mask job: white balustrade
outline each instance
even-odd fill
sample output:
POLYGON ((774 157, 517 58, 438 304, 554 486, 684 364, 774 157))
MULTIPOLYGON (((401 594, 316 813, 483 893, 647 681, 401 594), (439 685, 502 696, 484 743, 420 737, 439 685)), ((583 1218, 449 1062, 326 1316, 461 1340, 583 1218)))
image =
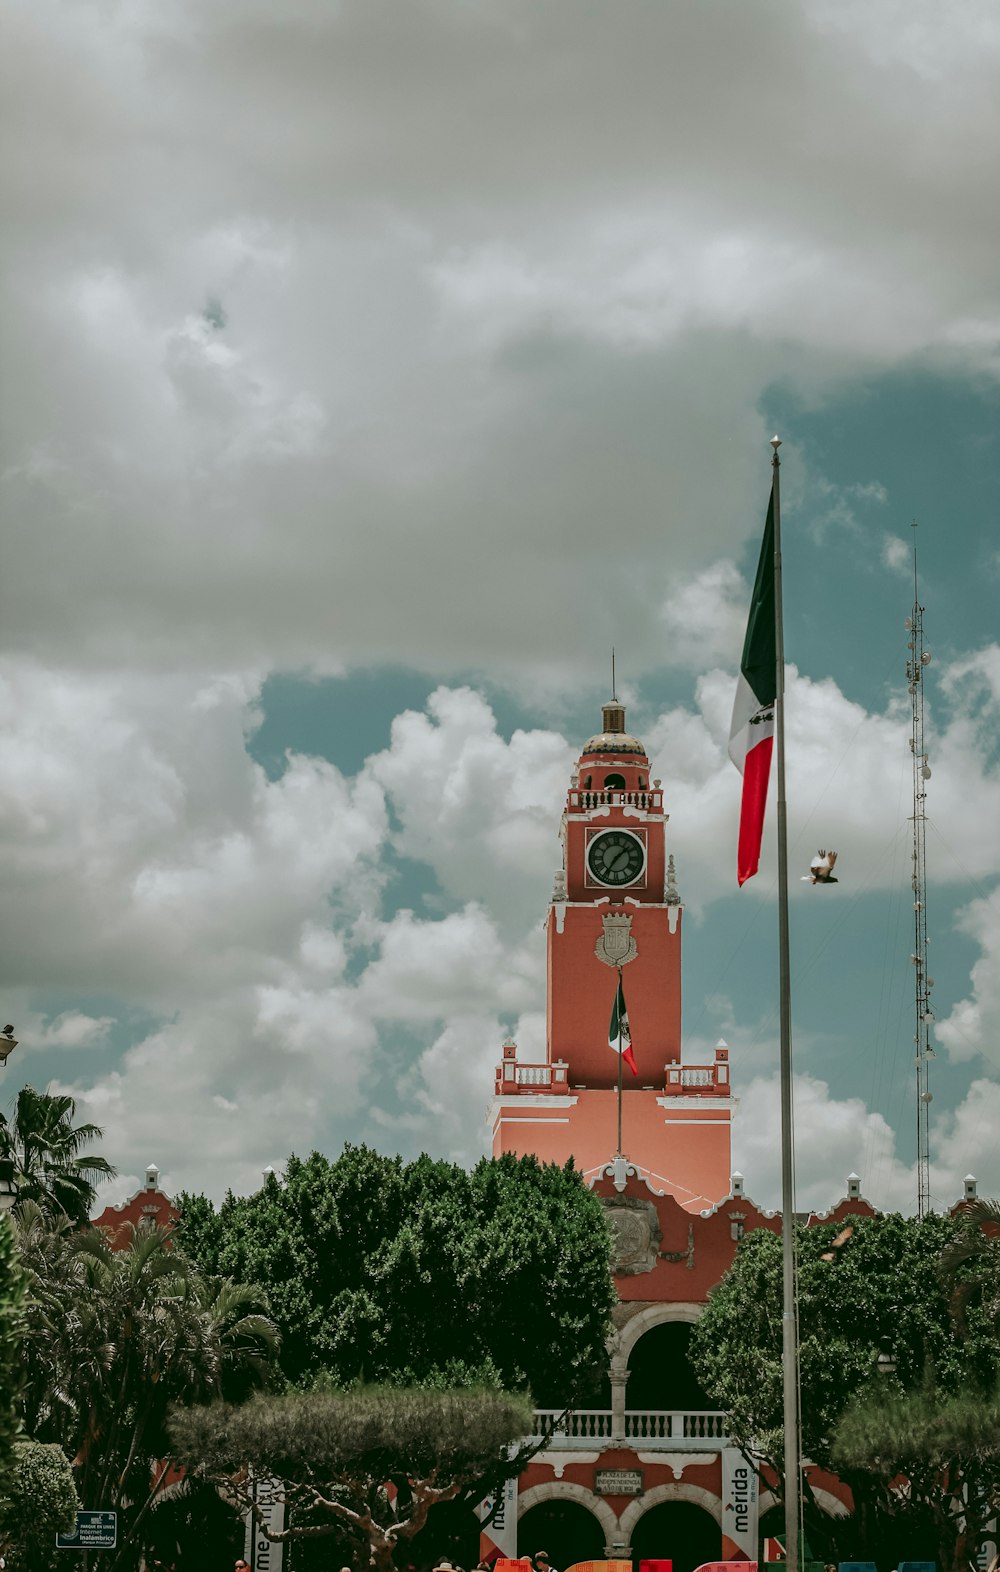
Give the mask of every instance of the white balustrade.
POLYGON ((613 1436, 612 1410, 575 1410, 565 1415, 559 1410, 535 1410, 535 1437, 551 1436, 553 1446, 562 1449, 591 1449, 594 1442, 610 1443, 614 1439, 642 1451, 669 1450, 714 1450, 725 1444, 727 1437, 726 1414, 713 1411, 627 1410, 625 1417, 624 1436, 613 1436))
POLYGON ((521 1086, 548 1086, 551 1082, 551 1070, 549 1066, 524 1065, 517 1065, 516 1069, 517 1075, 517 1084, 521 1086))

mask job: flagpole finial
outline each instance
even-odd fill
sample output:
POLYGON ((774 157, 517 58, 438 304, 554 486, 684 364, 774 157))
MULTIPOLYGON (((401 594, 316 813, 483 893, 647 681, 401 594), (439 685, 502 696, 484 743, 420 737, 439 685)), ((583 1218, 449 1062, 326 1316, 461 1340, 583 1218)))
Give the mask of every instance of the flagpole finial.
POLYGON ((770 440, 770 444, 776 453, 778 448, 782 445, 781 440, 776 434, 770 440))

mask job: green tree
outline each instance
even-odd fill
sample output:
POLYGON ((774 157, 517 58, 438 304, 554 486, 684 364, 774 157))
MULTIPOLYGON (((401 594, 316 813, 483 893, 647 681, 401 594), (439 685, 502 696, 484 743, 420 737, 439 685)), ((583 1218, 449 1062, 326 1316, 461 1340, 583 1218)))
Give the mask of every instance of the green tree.
POLYGON ((836 1427, 834 1457, 840 1467, 867 1470, 877 1482, 885 1515, 922 1513, 931 1528, 927 1542, 937 1544, 944 1564, 964 1571, 987 1538, 987 1526, 1000 1510, 1000 1388, 993 1386, 1000 1328, 1000 1208, 995 1201, 979 1200, 964 1208, 958 1218, 945 1224, 950 1233, 937 1265, 957 1345, 968 1358, 962 1377, 941 1383, 935 1366, 929 1365, 919 1385, 882 1384, 849 1406, 836 1427), (899 1490, 900 1477, 907 1479, 905 1492, 899 1490))
POLYGON ((20 1383, 22 1318, 26 1284, 19 1260, 9 1219, 0 1213, 0 1493, 2 1493, 11 1455, 11 1450, 19 1428, 19 1418, 17 1402, 20 1383))
POLYGON ((69 1095, 40 1093, 26 1086, 18 1093, 12 1122, 0 1113, 0 1155, 14 1162, 18 1204, 33 1200, 51 1219, 64 1216, 81 1225, 86 1225, 96 1197, 94 1180, 115 1177, 116 1170, 103 1156, 83 1150, 88 1144, 102 1137, 102 1130, 92 1122, 74 1126, 75 1100, 69 1095))
POLYGON ((156 1463, 167 1455, 166 1414, 172 1402, 204 1402, 214 1397, 243 1398, 265 1379, 277 1345, 277 1333, 258 1291, 202 1276, 179 1250, 173 1248, 168 1229, 134 1229, 126 1248, 113 1251, 100 1230, 49 1229, 39 1208, 26 1202, 20 1220, 21 1256, 29 1280, 23 1354, 25 1377, 23 1409, 27 1429, 39 1440, 57 1442, 73 1460, 81 1497, 87 1506, 117 1509, 121 1515, 121 1560, 137 1556, 143 1525, 155 1495, 156 1463))
POLYGON ((260 1395, 238 1409, 224 1403, 176 1411, 170 1424, 174 1451, 179 1460, 211 1477, 262 1524, 252 1493, 252 1475, 281 1481, 290 1525, 274 1536, 283 1540, 317 1538, 349 1529, 372 1568, 390 1572, 396 1547, 411 1540, 426 1521, 431 1507, 486 1479, 500 1479, 523 1468, 522 1454, 507 1450, 531 1430, 531 1400, 492 1390, 434 1390, 366 1387, 350 1391, 293 1393, 278 1397, 260 1395))
POLYGON ((614 1292, 609 1266, 609 1234, 602 1207, 571 1167, 542 1166, 534 1157, 483 1160, 471 1171, 424 1156, 409 1164, 349 1145, 333 1163, 315 1152, 306 1161, 290 1157, 283 1181, 272 1175, 257 1194, 238 1199, 229 1194, 217 1214, 200 1196, 183 1198, 180 1238, 204 1267, 265 1286, 282 1336, 282 1366, 291 1382, 306 1385, 323 1369, 341 1386, 356 1382, 423 1384, 433 1379, 454 1385, 489 1384, 509 1390, 531 1390, 543 1406, 571 1399, 603 1362, 614 1292))
POLYGON ((11 1572, 51 1572, 62 1553, 55 1549, 55 1534, 72 1531, 79 1504, 71 1466, 59 1447, 25 1440, 15 1444, 12 1468, 0 1497, 0 1543, 11 1572))
MULTIPOLYGON (((929 1376, 935 1392, 956 1397, 964 1391, 992 1392, 998 1373, 998 1345, 983 1315, 976 1310, 966 1339, 959 1338, 949 1310, 950 1291, 940 1274, 940 1258, 955 1230, 953 1220, 932 1215, 920 1221, 892 1215, 854 1220, 844 1238, 840 1223, 799 1230, 798 1270, 803 1452, 817 1464, 837 1469, 834 1453, 840 1421, 853 1399, 873 1404, 895 1393, 920 1391, 929 1376), (880 1355, 895 1366, 892 1375, 879 1374, 880 1355)), ((703 1387, 729 1412, 732 1437, 750 1454, 762 1459, 780 1476, 783 1465, 781 1333, 781 1238, 761 1229, 745 1236, 729 1274, 713 1292, 692 1337, 690 1356, 703 1387)), ((877 1477, 839 1453, 839 1471, 854 1492, 854 1520, 837 1524, 806 1499, 810 1542, 830 1554, 875 1548, 891 1505, 897 1533, 906 1502, 889 1502, 877 1477)))
MULTIPOLYGON (((837 1426, 833 1452, 836 1466, 870 1474, 880 1497, 881 1517, 906 1529, 915 1519, 924 1530, 923 1548, 934 1546, 945 1572, 966 1572, 986 1538, 988 1526, 1000 1510, 1000 1390, 991 1395, 972 1390, 946 1395, 929 1382, 916 1392, 872 1392, 850 1405, 837 1426)), ((894 1536, 895 1553, 900 1555, 898 1527, 894 1536)))

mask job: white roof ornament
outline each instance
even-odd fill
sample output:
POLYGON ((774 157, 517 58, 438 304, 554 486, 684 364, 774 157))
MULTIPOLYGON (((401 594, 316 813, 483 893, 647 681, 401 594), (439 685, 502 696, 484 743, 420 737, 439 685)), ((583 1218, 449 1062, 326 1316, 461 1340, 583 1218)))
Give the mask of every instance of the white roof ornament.
POLYGON ((665 904, 674 905, 680 904, 680 898, 676 878, 676 871, 674 858, 672 853, 668 858, 665 886, 665 904))

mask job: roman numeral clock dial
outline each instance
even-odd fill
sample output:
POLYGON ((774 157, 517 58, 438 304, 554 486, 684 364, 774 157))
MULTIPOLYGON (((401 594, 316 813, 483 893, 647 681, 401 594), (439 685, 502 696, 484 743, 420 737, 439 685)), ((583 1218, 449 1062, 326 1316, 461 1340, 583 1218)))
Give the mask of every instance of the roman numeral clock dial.
POLYGON ((642 873, 645 862, 645 848, 640 838, 626 831, 610 830, 592 837, 587 849, 587 863, 590 874, 597 883, 610 887, 624 886, 634 883, 642 873))

